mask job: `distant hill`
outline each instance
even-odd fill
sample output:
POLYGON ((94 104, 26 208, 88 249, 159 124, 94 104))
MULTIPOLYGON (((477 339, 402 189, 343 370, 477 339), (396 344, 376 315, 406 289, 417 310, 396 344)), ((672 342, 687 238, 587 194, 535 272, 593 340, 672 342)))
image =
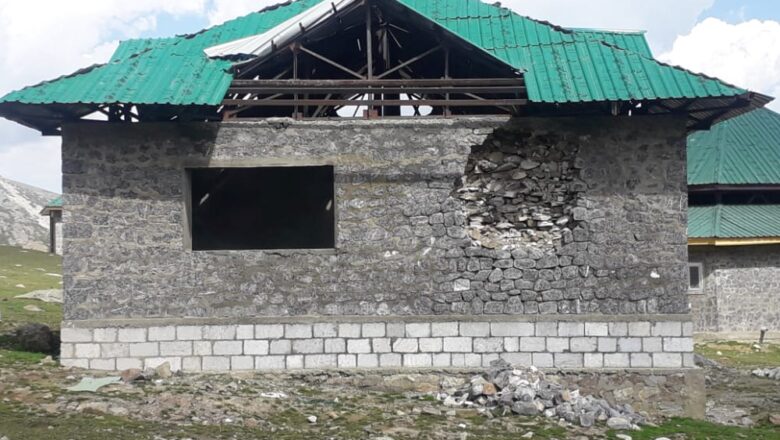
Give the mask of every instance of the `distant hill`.
POLYGON ((7 245, 42 251, 48 251, 48 218, 41 216, 40 212, 47 202, 55 198, 57 194, 38 188, 7 179, 0 176, 0 245, 7 245))

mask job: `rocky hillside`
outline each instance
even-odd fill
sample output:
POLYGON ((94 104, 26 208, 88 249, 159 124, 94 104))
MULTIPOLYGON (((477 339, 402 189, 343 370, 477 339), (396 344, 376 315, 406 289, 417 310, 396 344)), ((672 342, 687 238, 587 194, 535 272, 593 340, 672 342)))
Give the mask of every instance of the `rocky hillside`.
POLYGON ((10 245, 30 249, 44 251, 48 250, 48 218, 41 216, 40 212, 46 203, 56 197, 56 194, 31 186, 0 177, 0 245, 10 245))

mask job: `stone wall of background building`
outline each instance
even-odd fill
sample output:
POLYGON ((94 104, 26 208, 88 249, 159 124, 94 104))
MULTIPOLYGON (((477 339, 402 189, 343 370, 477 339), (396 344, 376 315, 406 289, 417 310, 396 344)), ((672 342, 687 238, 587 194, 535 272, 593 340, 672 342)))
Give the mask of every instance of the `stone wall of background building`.
POLYGON ((685 241, 684 152, 681 121, 663 118, 594 118, 588 119, 494 121, 374 122, 271 122, 173 126, 146 124, 127 126, 75 125, 66 130, 63 168, 66 199, 66 318, 71 319, 177 316, 503 314, 636 313, 685 313, 684 285, 685 241), (183 167, 207 161, 223 164, 335 164, 337 185, 337 248, 333 251, 251 252, 191 252, 185 247, 183 167))
POLYGON ((663 314, 687 313, 686 264, 685 126, 682 117, 589 118, 490 120, 483 119, 295 122, 284 120, 214 124, 145 124, 123 125, 77 124, 66 127, 63 148, 65 211, 65 316, 67 320, 175 317, 322 316, 364 315, 663 314), (337 243, 335 250, 191 252, 187 247, 184 167, 204 164, 231 166, 334 164, 336 173, 337 243))
POLYGON ((693 294, 689 295, 696 332, 759 332, 761 328, 765 327, 772 331, 780 330, 780 246, 776 245, 727 247, 691 246, 689 250, 690 262, 703 264, 704 289, 701 294, 693 294))

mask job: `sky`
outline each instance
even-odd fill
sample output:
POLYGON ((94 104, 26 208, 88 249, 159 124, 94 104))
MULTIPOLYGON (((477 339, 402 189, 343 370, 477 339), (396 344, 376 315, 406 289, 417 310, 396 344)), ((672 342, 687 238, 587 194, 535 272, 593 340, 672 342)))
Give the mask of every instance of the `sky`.
MULTIPOLYGON (((780 0, 503 0, 501 4, 522 14, 568 27, 644 30, 657 58, 662 61, 714 76, 741 87, 780 97, 780 0)), ((275 3, 276 0, 59 0, 0 0, 0 95, 98 63, 107 61, 120 40, 131 38, 158 37, 194 32, 275 3)), ((41 137, 38 132, 0 118, 0 176, 57 192, 61 191, 60 137, 41 137)), ((774 102, 769 106, 780 112, 780 103, 774 102)))

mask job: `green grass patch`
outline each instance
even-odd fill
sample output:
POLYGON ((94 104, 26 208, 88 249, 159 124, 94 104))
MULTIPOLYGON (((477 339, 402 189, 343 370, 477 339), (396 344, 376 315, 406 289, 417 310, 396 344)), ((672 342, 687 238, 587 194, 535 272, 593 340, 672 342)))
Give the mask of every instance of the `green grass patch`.
POLYGON ((780 366, 780 345, 765 344, 759 348, 756 348, 756 344, 735 342, 732 341, 724 342, 719 342, 696 343, 695 351, 705 357, 727 366, 743 368, 764 367, 775 367, 780 366))
POLYGON ((40 252, 5 246, 0 246, 0 318, 0 331, 7 331, 23 323, 34 322, 43 323, 55 329, 59 328, 62 317, 62 307, 58 304, 50 304, 35 300, 15 299, 19 295, 38 290, 58 289, 62 288, 62 278, 54 275, 62 275, 62 260, 60 256, 40 252), (33 305, 41 309, 41 313, 25 310, 27 305, 33 305))
MULTIPOLYGON (((760 426, 751 428, 733 427, 716 424, 708 422, 689 419, 672 419, 657 427, 645 427, 640 431, 633 431, 629 434, 635 440, 654 440, 660 437, 665 437, 678 440, 733 440, 738 439, 761 440, 780 440, 780 427, 760 426)), ((616 439, 615 433, 611 432, 611 438, 616 439)))
POLYGON ((24 365, 37 364, 47 355, 40 353, 33 353, 22 351, 0 349, 0 366, 17 366, 24 365))

